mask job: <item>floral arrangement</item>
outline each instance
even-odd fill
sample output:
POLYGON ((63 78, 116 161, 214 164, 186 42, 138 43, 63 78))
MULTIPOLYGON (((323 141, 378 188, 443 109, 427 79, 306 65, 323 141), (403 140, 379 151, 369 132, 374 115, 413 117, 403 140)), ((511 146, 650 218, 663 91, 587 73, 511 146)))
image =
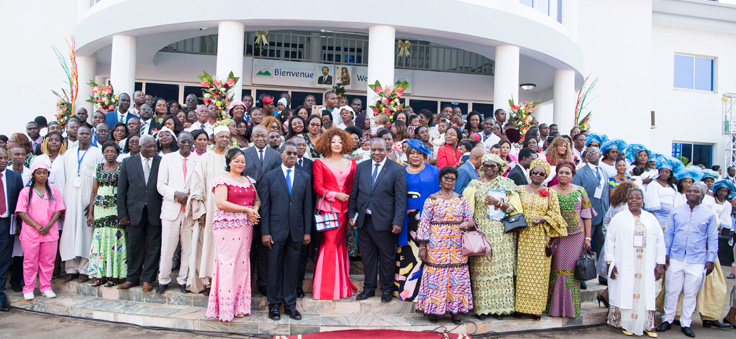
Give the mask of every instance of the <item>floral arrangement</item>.
POLYGON ((111 84, 108 81, 107 85, 103 85, 92 80, 88 84, 91 88, 91 97, 86 101, 91 103, 95 106, 95 110, 104 113, 114 111, 118 104, 118 96, 114 94, 114 90, 111 84))
POLYGON ((78 75, 75 51, 75 42, 73 36, 69 39, 65 40, 70 51, 69 54, 69 59, 70 63, 68 63, 63 55, 56 47, 51 46, 67 78, 65 85, 69 88, 63 88, 60 93, 56 91, 52 90, 52 92, 57 98, 57 107, 55 117, 58 123, 63 127, 65 127, 68 120, 74 113, 74 104, 76 100, 78 92, 78 75))
POLYGON ((587 110, 587 103, 589 103, 588 96, 595 86, 597 84, 598 78, 595 78, 592 82, 588 83, 589 75, 585 80, 581 88, 578 93, 577 97, 574 120, 575 124, 581 131, 585 130, 590 131, 590 120, 592 112, 589 110, 587 110))
POLYGON ((238 82, 239 78, 234 76, 233 72, 230 72, 226 80, 222 81, 215 79, 205 71, 203 71, 203 75, 197 77, 201 82, 203 96, 201 98, 206 106, 213 102, 218 109, 218 121, 226 119, 227 115, 225 111, 232 100, 233 93, 229 90, 238 82))
POLYGON ((537 123, 534 119, 533 115, 533 111, 540 102, 538 101, 524 104, 520 103, 516 104, 514 101, 513 96, 509 101, 509 105, 511 109, 509 121, 514 123, 517 127, 521 134, 521 138, 520 143, 524 142, 525 135, 528 130, 537 125, 537 123))
POLYGON ((369 106, 373 111, 374 116, 381 113, 388 115, 389 119, 393 119, 393 114, 398 111, 402 110, 403 107, 400 102, 402 93, 411 86, 405 81, 396 82, 393 89, 389 86, 383 87, 378 80, 373 84, 367 86, 379 97, 376 101, 374 105, 369 106))

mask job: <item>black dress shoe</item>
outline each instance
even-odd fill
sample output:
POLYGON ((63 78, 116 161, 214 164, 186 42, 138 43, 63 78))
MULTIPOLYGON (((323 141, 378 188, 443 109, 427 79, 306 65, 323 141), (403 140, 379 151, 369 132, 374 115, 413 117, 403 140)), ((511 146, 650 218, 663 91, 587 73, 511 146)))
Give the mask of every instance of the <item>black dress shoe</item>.
POLYGON ((356 298, 356 300, 364 300, 369 298, 375 296, 375 290, 371 291, 367 291, 365 290, 359 294, 356 298))
POLYGON ((695 337, 695 335, 693 331, 692 331, 690 327, 682 327, 681 329, 682 333, 689 337, 695 337))
POLYGON ((22 286, 18 285, 11 285, 11 289, 15 292, 21 292, 22 290, 22 286))
POLYGON ((301 314, 298 310, 294 309, 287 309, 286 308, 285 313, 289 315, 290 318, 296 320, 300 320, 302 319, 302 315, 301 314))
POLYGON ((736 328, 736 325, 730 322, 725 318, 724 317, 723 322, 724 324, 728 324, 729 325, 733 328, 736 328))
POLYGON ((10 305, 9 301, 6 296, 6 298, 1 302, 0 303, 0 311, 7 312, 10 310, 10 305))
POLYGON ((304 292, 301 288, 297 290, 297 298, 303 298, 305 297, 305 293, 304 292))
POLYGON ((169 284, 159 284, 156 289, 155 293, 159 295, 163 294, 167 289, 168 285, 169 284))
POLYGON ((273 320, 279 320, 281 319, 280 314, 278 308, 271 308, 269 311, 269 318, 273 320))
POLYGON ((657 332, 664 332, 671 329, 672 325, 668 322, 667 321, 663 321, 656 329, 657 332))
POLYGON ((581 281, 580 284, 580 289, 583 290, 587 290, 587 283, 585 281, 581 281))
POLYGON ((733 327, 729 324, 724 324, 717 320, 711 321, 713 320, 704 320, 702 321, 703 327, 708 328, 712 327, 719 328, 730 328, 733 327))
POLYGON ((391 293, 382 293, 381 302, 386 303, 391 301, 393 297, 391 293))
POLYGON ((258 287, 258 289, 259 293, 263 296, 267 296, 267 288, 265 287, 258 287))
POLYGON ((451 318, 453 323, 457 325, 460 325, 462 322, 458 314, 451 314, 451 318))
POLYGON ((428 320, 432 323, 437 323, 438 319, 437 315, 429 314, 428 316, 428 320))
POLYGON ((203 295, 205 296, 209 296, 210 292, 211 292, 211 288, 209 287, 205 288, 202 292, 203 295))

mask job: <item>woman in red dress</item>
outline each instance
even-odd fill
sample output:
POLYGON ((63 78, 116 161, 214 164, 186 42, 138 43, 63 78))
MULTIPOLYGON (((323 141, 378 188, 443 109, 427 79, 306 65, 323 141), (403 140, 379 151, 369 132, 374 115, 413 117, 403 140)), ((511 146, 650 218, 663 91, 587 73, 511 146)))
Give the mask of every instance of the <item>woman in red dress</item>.
POLYGON ((456 168, 460 166, 460 160, 462 157, 462 153, 458 150, 458 146, 461 134, 460 130, 455 127, 449 127, 445 133, 445 145, 439 148, 437 155, 437 167, 441 169, 446 166, 452 166, 456 168))
POLYGON ((348 199, 352 188, 353 180, 357 165, 355 161, 344 158, 352 149, 352 138, 343 130, 333 127, 324 132, 315 145, 315 149, 325 158, 315 160, 313 166, 313 185, 318 198, 316 207, 325 214, 333 211, 338 214, 339 228, 322 232, 322 241, 314 273, 313 296, 314 300, 337 300, 351 296, 357 289, 349 280, 349 264, 346 240, 348 199))

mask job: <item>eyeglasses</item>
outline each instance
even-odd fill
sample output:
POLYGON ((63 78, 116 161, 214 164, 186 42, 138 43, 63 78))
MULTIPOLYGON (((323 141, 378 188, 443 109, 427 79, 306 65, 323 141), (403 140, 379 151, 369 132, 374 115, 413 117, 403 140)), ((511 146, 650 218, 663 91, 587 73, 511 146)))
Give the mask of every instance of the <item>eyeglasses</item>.
POLYGON ((485 168, 495 168, 499 166, 495 163, 490 163, 492 164, 483 164, 482 166, 485 168))
POLYGON ((530 175, 539 176, 545 176, 545 172, 541 171, 536 171, 534 170, 530 172, 530 175))
POLYGON ((458 179, 455 177, 450 177, 446 176, 442 178, 442 180, 447 181, 455 181, 458 179))

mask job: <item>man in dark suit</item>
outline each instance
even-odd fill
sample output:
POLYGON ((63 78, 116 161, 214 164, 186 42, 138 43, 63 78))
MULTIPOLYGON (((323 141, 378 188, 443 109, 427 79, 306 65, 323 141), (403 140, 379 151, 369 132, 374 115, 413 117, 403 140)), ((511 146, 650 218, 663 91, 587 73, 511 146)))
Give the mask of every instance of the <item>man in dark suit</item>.
MULTIPOLYGON (((302 298, 306 296, 303 290, 303 283, 305 275, 306 267, 309 257, 309 252, 310 248, 317 249, 319 248, 318 237, 319 235, 314 226, 314 220, 313 218, 309 220, 312 225, 311 232, 312 233, 310 246, 303 246, 300 254, 298 270, 297 293, 297 297, 302 298)), ((291 140, 297 147, 298 158, 295 166, 310 175, 310 178, 313 174, 312 168, 313 164, 313 160, 303 157, 307 150, 306 140, 301 136, 294 136, 291 140)), ((310 211, 313 211, 314 205, 310 206, 310 211)), ((316 200, 313 196, 313 202, 316 200)), ((313 195, 313 190, 310 189, 313 195)))
POLYGON ((151 135, 155 134, 154 131, 158 131, 163 127, 157 120, 153 118, 154 111, 150 104, 142 104, 140 112, 140 135, 151 135))
POLYGON ((268 248, 268 288, 267 293, 269 305, 269 319, 280 320, 279 308, 283 298, 284 304, 284 310, 292 319, 301 320, 301 315, 296 308, 298 275, 298 267, 302 245, 308 245, 311 239, 312 199, 312 184, 311 175, 295 167, 298 156, 297 146, 291 141, 282 144, 280 148, 280 156, 283 164, 263 175, 261 195, 261 218, 262 245, 268 248))
MULTIPOLYGON (((256 182, 255 186, 259 196, 262 199, 263 190, 261 185, 264 174, 278 167, 281 163, 281 159, 278 151, 271 149, 267 144, 267 130, 264 126, 258 125, 253 128, 251 138, 254 145, 251 147, 243 149, 246 161, 246 167, 242 174, 253 178, 256 182)), ((261 294, 267 296, 268 272, 268 248, 257 243, 251 249, 251 257, 256 259, 251 261, 255 263, 258 289, 261 294)), ((261 228, 259 223, 254 228, 254 239, 260 239, 261 235, 261 228)))
POLYGON ((349 208, 348 213, 351 225, 357 224, 359 244, 365 276, 363 292, 358 295, 356 299, 363 300, 375 295, 378 261, 380 261, 380 280, 382 296, 381 302, 391 302, 394 285, 395 257, 397 242, 397 236, 401 231, 406 215, 407 191, 407 185, 403 166, 386 158, 387 146, 385 141, 381 138, 376 138, 371 141, 371 161, 365 161, 358 165, 354 178, 353 188, 349 200, 349 208))
POLYGON ((538 157, 538 153, 530 148, 526 147, 521 149, 518 155, 518 165, 513 168, 509 173, 507 177, 512 180, 513 180, 516 185, 525 185, 529 184, 528 175, 529 167, 532 161, 538 157))
POLYGON ((155 139, 151 136, 147 135, 140 138, 140 153, 124 160, 120 167, 117 198, 118 217, 121 225, 125 225, 128 233, 127 249, 128 261, 127 277, 126 282, 120 285, 118 289, 127 289, 138 285, 143 280, 143 291, 151 291, 153 287, 152 282, 156 281, 161 247, 161 222, 160 218, 162 203, 162 197, 157 189, 158 170, 161 159, 157 154, 155 139))
POLYGON ((333 78, 329 73, 329 68, 325 66, 323 66, 321 70, 322 74, 323 75, 318 78, 318 84, 328 85, 332 85, 333 78))
POLYGON ((130 96, 126 93, 119 94, 118 107, 113 111, 105 113, 106 123, 111 131, 115 123, 121 122, 126 124, 130 118, 134 116, 129 110, 131 102, 130 96))
POLYGON ((15 227, 15 225, 11 225, 11 217, 15 212, 18 196, 23 187, 21 174, 7 169, 9 154, 4 148, 0 150, 0 311, 9 311, 10 303, 4 291, 7 279, 13 246, 14 240, 14 236, 10 234, 10 227, 15 227))
MULTIPOLYGON (((591 219, 592 245, 596 253, 600 253, 604 245, 605 237, 602 231, 602 223, 609 207, 609 199, 608 184, 609 178, 605 171, 598 166, 601 154, 597 147, 587 147, 586 152, 587 164, 578 170, 573 178, 572 183, 575 185, 582 186, 585 190, 597 215, 591 219)), ((599 275, 599 282, 603 284, 607 283, 607 279, 599 275)))

